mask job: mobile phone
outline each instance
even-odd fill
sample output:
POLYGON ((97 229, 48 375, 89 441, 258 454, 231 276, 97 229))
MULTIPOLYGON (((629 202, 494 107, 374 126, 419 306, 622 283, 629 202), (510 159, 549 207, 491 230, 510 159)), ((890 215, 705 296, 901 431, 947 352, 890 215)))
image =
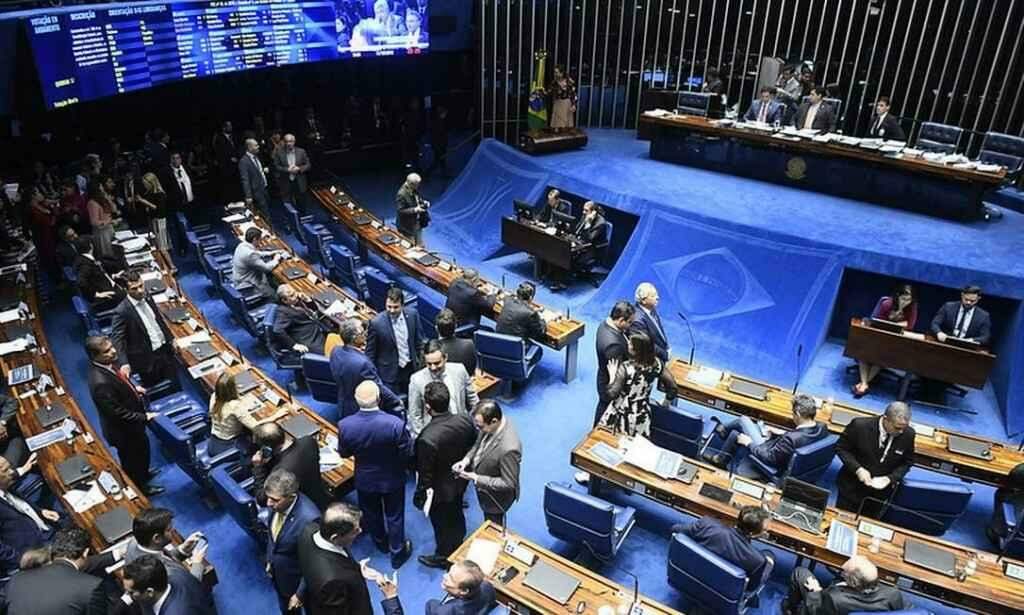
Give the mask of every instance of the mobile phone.
POLYGON ((193 547, 192 552, 200 551, 205 550, 208 546, 208 539, 204 536, 200 536, 196 541, 193 547))
POLYGON ((273 448, 269 446, 264 446, 260 448, 260 453, 261 457, 265 462, 273 457, 273 448))
POLYGON ((111 473, 105 470, 98 476, 98 482, 101 487, 108 494, 112 496, 119 494, 121 491, 120 485, 111 473))
POLYGON ((518 575, 519 571, 517 568, 510 566, 500 573, 497 578, 498 581, 503 584, 507 584, 518 575))

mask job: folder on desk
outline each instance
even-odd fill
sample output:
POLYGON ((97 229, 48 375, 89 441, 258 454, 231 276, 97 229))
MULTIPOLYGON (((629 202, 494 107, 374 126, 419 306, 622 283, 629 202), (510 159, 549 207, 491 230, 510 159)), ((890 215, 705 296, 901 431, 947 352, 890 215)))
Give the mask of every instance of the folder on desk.
POLYGON ((35 409, 36 418, 43 429, 47 429, 61 422, 69 416, 67 409, 59 401, 51 404, 35 409))
POLYGON ((243 395, 259 387, 260 385, 255 376, 249 369, 235 374, 235 379, 236 385, 239 395, 243 395))
POLYGON ((191 345, 188 348, 189 353, 193 355, 198 361, 203 361, 219 353, 209 342, 199 342, 191 345))
POLYGON ((296 440, 308 436, 318 434, 320 429, 318 425, 303 415, 299 414, 290 417, 281 423, 282 429, 296 440))
POLYGON ((186 322, 190 317, 190 313, 186 308, 179 306, 161 307, 161 312, 166 319, 172 323, 179 324, 186 322))
POLYGON ((284 272, 285 277, 290 281, 293 281, 302 278, 306 276, 306 272, 302 269, 298 267, 293 266, 287 268, 284 272))
POLYGON ((57 469, 58 475, 63 485, 69 488, 85 480, 91 479, 95 474, 95 470, 88 461, 81 454, 77 454, 69 458, 58 464, 57 469))
POLYGON ((150 280, 146 280, 144 283, 145 290, 148 295, 152 295, 166 291, 167 287, 166 283, 161 279, 154 279, 150 280))
POLYGON ((435 265, 440 262, 440 259, 429 253, 427 253, 415 259, 419 264, 426 267, 430 267, 435 265))
POLYGON ((132 533, 133 518, 130 512, 123 506, 118 506, 96 517, 95 522, 95 527, 101 534, 108 545, 114 543, 132 533))
POLYGON ((392 233, 386 232, 378 236, 378 240, 385 245, 391 245, 400 242, 400 239, 392 233))
POLYGON ((903 558, 907 562, 950 577, 956 577, 956 557, 954 552, 933 546, 918 540, 908 538, 904 544, 904 553, 903 558))
POLYGON ((555 568, 541 559, 532 566, 523 581, 525 585, 544 595, 560 604, 564 605, 568 603, 572 595, 580 585, 580 581, 572 576, 555 568))
POLYGON ((729 385, 729 391, 758 401, 762 401, 766 400, 770 389, 769 387, 750 381, 734 378, 729 385))
POLYGON ((990 443, 963 437, 958 435, 950 434, 947 443, 947 447, 950 452, 987 460, 992 458, 990 443))

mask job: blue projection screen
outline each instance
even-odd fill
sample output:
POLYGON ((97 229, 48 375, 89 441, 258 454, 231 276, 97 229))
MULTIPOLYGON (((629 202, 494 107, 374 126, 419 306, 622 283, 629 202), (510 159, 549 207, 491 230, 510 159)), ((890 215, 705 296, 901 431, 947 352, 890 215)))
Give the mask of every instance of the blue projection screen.
POLYGON ((318 0, 296 1, 276 0, 197 0, 174 2, 137 2, 79 6, 26 12, 17 16, 24 21, 35 60, 46 106, 51 109, 176 81, 252 69, 342 58, 423 53, 429 46, 426 1, 318 0))

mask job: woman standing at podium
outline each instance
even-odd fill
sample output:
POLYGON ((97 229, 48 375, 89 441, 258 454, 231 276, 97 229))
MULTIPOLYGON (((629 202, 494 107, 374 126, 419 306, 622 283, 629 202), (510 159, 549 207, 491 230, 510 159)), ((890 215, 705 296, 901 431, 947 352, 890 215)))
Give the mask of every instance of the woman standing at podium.
POLYGON ((671 375, 661 360, 657 358, 652 341, 646 333, 636 332, 628 337, 628 358, 620 363, 619 359, 608 359, 607 368, 609 377, 608 394, 611 400, 601 419, 600 424, 631 436, 640 435, 649 436, 651 418, 650 397, 655 381, 660 379, 668 401, 675 398, 675 385, 671 375))
POLYGON ((566 74, 560 66, 555 66, 552 83, 549 89, 552 95, 552 112, 550 126, 554 132, 561 132, 568 131, 575 127, 575 117, 577 98, 577 91, 575 81, 566 74))
MULTIPOLYGON (((889 321, 899 325, 905 329, 913 329, 917 316, 917 301, 913 287, 908 284, 899 284, 891 296, 885 296, 878 301, 870 318, 889 321)), ((850 388, 855 398, 859 399, 867 393, 871 382, 881 370, 880 366, 858 361, 859 381, 850 388)))

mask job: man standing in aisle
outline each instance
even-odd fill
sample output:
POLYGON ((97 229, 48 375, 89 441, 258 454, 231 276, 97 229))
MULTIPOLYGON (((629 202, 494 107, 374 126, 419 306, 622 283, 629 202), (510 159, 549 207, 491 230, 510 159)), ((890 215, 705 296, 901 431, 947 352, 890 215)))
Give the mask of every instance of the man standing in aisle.
POLYGON ((257 213, 270 223, 270 215, 267 171, 258 157, 259 151, 259 143, 254 139, 250 138, 245 140, 245 146, 246 152, 238 162, 238 168, 244 199, 247 206, 255 208, 257 213))
POLYGON ((290 202, 304 215, 307 211, 307 195, 308 187, 307 174, 311 168, 311 163, 305 149, 296 147, 296 137, 292 134, 284 134, 283 146, 275 150, 273 154, 273 162, 277 175, 277 184, 280 190, 282 200, 290 202))
POLYGON ((487 399, 477 404, 473 411, 473 419, 479 431, 476 442, 473 447, 463 458, 452 466, 453 472, 476 485, 479 503, 486 519, 504 526, 506 513, 520 495, 520 468, 522 457, 522 445, 516 430, 509 418, 504 416, 500 406, 495 400, 487 399))

